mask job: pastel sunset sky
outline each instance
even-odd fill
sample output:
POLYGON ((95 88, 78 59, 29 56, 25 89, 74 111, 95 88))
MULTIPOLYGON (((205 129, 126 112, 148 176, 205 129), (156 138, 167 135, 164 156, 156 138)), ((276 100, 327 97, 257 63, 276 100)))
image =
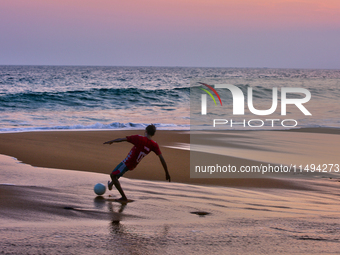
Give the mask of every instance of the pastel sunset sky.
POLYGON ((0 65, 87 65, 132 66, 187 66, 210 67, 262 67, 285 68, 323 68, 340 69, 340 0, 122 0, 0 0, 0 65))

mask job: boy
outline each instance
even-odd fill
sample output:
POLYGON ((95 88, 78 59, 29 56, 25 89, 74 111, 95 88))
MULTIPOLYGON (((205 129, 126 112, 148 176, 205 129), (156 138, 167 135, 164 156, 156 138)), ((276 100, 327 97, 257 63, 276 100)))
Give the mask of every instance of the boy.
POLYGON ((126 141, 132 143, 134 146, 130 151, 126 158, 114 169, 110 175, 112 181, 108 183, 108 189, 112 191, 112 187, 114 184, 117 190, 118 190, 122 197, 116 200, 122 202, 127 202, 128 200, 123 190, 122 189, 118 180, 123 174, 129 170, 133 170, 144 157, 151 151, 155 152, 157 156, 158 155, 162 165, 166 174, 166 180, 171 181, 166 162, 163 157, 157 143, 151 139, 154 135, 156 131, 156 128, 153 124, 146 127, 145 131, 144 136, 136 135, 128 136, 125 138, 117 138, 117 139, 105 142, 104 144, 110 144, 117 142, 121 142, 126 141))

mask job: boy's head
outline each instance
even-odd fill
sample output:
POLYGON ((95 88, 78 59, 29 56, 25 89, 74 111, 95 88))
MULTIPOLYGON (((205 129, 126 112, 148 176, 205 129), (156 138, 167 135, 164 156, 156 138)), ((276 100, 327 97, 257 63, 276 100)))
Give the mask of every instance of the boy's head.
POLYGON ((156 127, 152 124, 150 125, 148 125, 145 130, 148 135, 153 136, 154 136, 154 135, 156 131, 156 127))

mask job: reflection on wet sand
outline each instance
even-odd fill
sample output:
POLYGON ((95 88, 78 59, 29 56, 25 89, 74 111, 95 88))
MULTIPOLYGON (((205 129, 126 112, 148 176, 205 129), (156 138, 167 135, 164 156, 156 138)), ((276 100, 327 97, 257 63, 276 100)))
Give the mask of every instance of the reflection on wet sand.
POLYGON ((109 242, 112 246, 111 248, 115 253, 130 254, 153 254, 156 250, 163 249, 167 244, 167 236, 170 228, 167 224, 163 225, 163 232, 155 231, 151 233, 145 232, 133 225, 128 224, 128 222, 124 223, 122 222, 124 209, 129 205, 125 204, 116 205, 112 202, 108 202, 108 209, 112 214, 111 223, 109 228, 111 236, 109 242))
POLYGON ((37 168, 18 163, 9 158, 3 158, 0 167, 1 178, 0 193, 0 252, 12 254, 53 254, 58 252, 64 254, 223 254, 236 252, 249 254, 300 253, 316 253, 321 254, 338 252, 339 242, 338 236, 340 213, 338 198, 340 194, 338 179, 320 178, 305 180, 294 180, 296 188, 237 188, 213 186, 201 186, 177 183, 135 180, 121 178, 122 183, 134 203, 122 204, 111 201, 119 193, 114 190, 97 198, 93 191, 93 184, 107 180, 107 175, 52 169, 37 168))

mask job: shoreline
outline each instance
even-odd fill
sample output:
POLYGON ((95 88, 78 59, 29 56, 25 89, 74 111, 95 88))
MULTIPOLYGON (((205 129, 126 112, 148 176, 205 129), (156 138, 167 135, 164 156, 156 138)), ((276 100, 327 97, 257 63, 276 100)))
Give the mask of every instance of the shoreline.
MULTIPOLYGON (((340 127, 298 127, 299 128, 269 129, 243 129, 245 130, 237 129, 225 129, 217 130, 215 131, 229 132, 251 132, 256 131, 254 132, 260 131, 258 132, 268 131, 275 132, 279 131, 290 132, 300 132, 315 133, 336 134, 340 134, 340 127)), ((137 132, 145 130, 144 128, 137 127, 135 128, 127 128, 105 129, 106 128, 100 129, 92 128, 76 129, 67 128, 63 129, 38 129, 20 130, 4 131, 0 131, 0 135, 2 134, 25 133, 48 132, 103 132, 126 131, 133 131, 137 132)), ((157 131, 162 131, 183 132, 191 132, 190 128, 177 128, 169 129, 160 127, 162 128, 157 128, 157 131)), ((197 131, 214 131, 213 129, 203 129, 201 130, 194 130, 197 131)))

